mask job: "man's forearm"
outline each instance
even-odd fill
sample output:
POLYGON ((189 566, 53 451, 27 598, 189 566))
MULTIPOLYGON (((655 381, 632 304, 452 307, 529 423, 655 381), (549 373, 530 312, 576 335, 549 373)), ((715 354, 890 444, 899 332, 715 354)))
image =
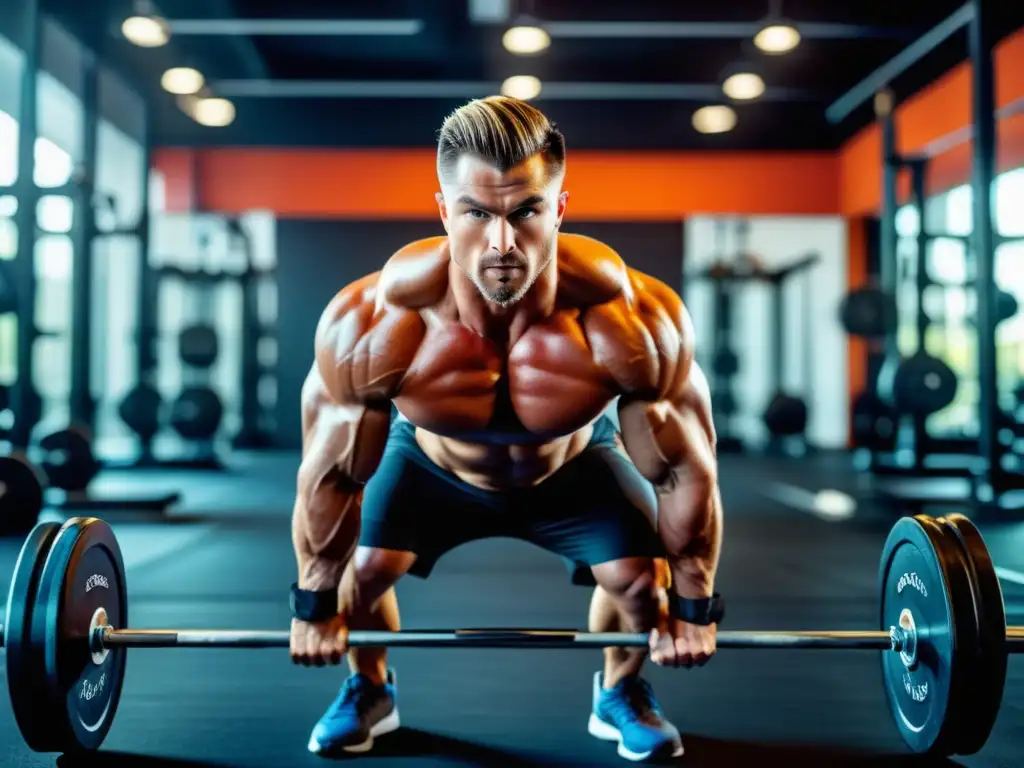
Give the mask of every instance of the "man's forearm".
POLYGON ((672 590, 682 598, 708 598, 713 594, 722 538, 722 503, 717 483, 680 485, 670 490, 658 493, 659 521, 659 533, 665 546, 672 577, 672 590))
POLYGON ((357 545, 360 525, 358 497, 354 494, 346 494, 329 505, 311 504, 301 500, 296 503, 293 518, 292 532, 298 570, 298 584, 300 589, 319 591, 337 588, 357 545))

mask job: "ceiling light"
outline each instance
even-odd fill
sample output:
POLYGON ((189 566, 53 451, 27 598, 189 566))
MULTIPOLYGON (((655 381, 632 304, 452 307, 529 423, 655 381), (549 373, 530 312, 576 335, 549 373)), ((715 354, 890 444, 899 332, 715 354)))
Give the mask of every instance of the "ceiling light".
POLYGON ((540 53, 550 47, 550 37, 546 31, 539 26, 513 26, 504 33, 502 40, 504 46, 509 52, 519 55, 528 55, 540 53))
POLYGON ((758 98, 765 92, 765 82, 758 74, 747 72, 739 72, 728 77, 723 84, 723 92, 729 97, 736 100, 750 100, 758 98))
POLYGON ((540 94, 542 87, 541 82, 538 78, 528 75, 511 76, 505 80, 501 87, 501 94, 507 96, 524 100, 528 100, 534 98, 540 94))
POLYGON ((734 128, 737 122, 736 112, 730 107, 722 105, 707 106, 697 110, 694 114, 692 120, 693 127, 700 133, 711 134, 728 132, 734 128))
POLYGON ((161 78, 161 86, 169 93, 177 95, 188 95, 198 93, 205 84, 205 78, 198 70, 188 67, 174 67, 165 71, 161 78))
POLYGON ((754 43, 761 51, 771 54, 780 54, 788 52, 797 47, 801 40, 800 33, 794 27, 784 24, 772 24, 762 29, 754 38, 754 43))
POLYGON ((157 17, 145 16, 133 16, 125 19, 121 27, 122 33, 128 41, 139 47, 152 48, 166 45, 170 38, 170 31, 165 21, 157 17))
POLYGON ((191 106, 191 113, 194 120, 199 124, 210 127, 224 127, 233 122, 236 112, 234 105, 226 99, 220 98, 202 98, 196 100, 191 106))

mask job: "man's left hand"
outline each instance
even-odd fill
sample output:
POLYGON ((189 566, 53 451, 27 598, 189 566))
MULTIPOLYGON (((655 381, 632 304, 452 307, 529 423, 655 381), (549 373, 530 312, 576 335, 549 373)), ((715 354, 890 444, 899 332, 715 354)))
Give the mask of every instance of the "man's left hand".
POLYGON ((665 617, 660 623, 660 628, 652 631, 650 637, 651 660, 660 666, 689 668, 706 664, 716 651, 717 626, 713 624, 708 626, 689 624, 671 617, 665 617))

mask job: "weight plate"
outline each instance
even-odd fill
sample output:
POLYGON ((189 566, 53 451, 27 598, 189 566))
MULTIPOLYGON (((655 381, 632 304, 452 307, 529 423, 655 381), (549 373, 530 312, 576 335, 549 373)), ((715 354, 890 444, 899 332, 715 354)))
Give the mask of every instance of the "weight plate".
POLYGON ((0 383, 0 413, 7 411, 10 407, 10 393, 8 387, 0 383))
POLYGON ((764 413, 763 418, 766 427, 771 434, 777 436, 790 436, 804 434, 808 421, 808 410, 805 400, 778 392, 771 399, 764 413))
POLYGON ((216 361, 219 353, 219 340, 215 328, 204 325, 194 325, 184 328, 179 335, 179 355, 183 363, 190 366, 203 369, 208 368, 216 361))
POLYGON ((97 749, 106 737, 117 709, 125 672, 125 648, 115 648, 95 657, 89 646, 90 626, 102 608, 108 625, 123 627, 127 622, 127 595, 123 560, 113 532, 107 524, 95 518, 71 518, 62 527, 53 544, 43 572, 32 617, 31 643, 41 651, 32 671, 39 671, 44 707, 43 718, 48 725, 45 737, 32 747, 43 752, 75 752, 97 749))
POLYGON ((203 387, 186 387, 172 405, 171 420, 172 428, 184 438, 191 440, 201 440, 210 438, 218 431, 223 417, 223 406, 218 394, 211 389, 203 387))
POLYGON ((712 362, 712 371, 715 376, 726 378, 736 375, 739 370, 739 359, 735 352, 728 348, 724 348, 715 353, 712 362))
POLYGON ((119 406, 119 415, 123 422, 134 432, 144 439, 152 439, 161 429, 160 414, 163 403, 160 393, 150 384, 140 384, 131 390, 124 398, 119 406))
POLYGON ((0 315, 17 312, 18 303, 18 297, 15 285, 13 272, 7 260, 0 259, 0 315))
POLYGON ((840 321, 844 329, 851 335, 866 338, 880 338, 896 331, 898 313, 895 299, 881 290, 872 288, 865 288, 853 291, 845 296, 840 305, 840 321))
POLYGON ((899 733, 909 748, 915 752, 950 755, 956 743, 955 713, 951 705, 961 678, 957 653, 970 638, 973 617, 966 617, 967 630, 965 638, 963 611, 970 609, 960 604, 950 579, 950 543, 945 539, 941 526, 925 516, 903 517, 894 526, 885 542, 880 565, 880 624, 885 631, 894 626, 905 626, 900 617, 910 615, 916 628, 916 659, 909 667, 900 653, 886 652, 882 654, 883 681, 888 705, 899 733))
MULTIPOLYGON (((893 375, 890 400, 898 412, 925 416, 938 412, 950 405, 955 399, 958 387, 956 373, 944 362, 923 352, 919 352, 900 362, 893 375)), ((882 388, 882 377, 880 376, 878 387, 882 388)))
POLYGON ((41 713, 41 704, 39 700, 40 682, 29 673, 30 667, 31 644, 30 633, 32 608, 36 603, 36 595, 41 573, 52 544, 60 528, 57 522, 44 522, 35 526, 26 537, 16 563, 10 584, 4 622, 4 645, 6 652, 7 687, 16 721, 25 741, 31 746, 44 739, 48 724, 41 713))
POLYGON ((0 456, 0 536, 24 535, 33 529, 44 506, 44 492, 42 483, 36 472, 26 459, 19 454, 8 456, 0 456))
POLYGON ((852 411, 852 428, 855 445, 879 451, 888 451, 895 447, 897 439, 897 417, 893 409, 871 392, 864 392, 855 399, 852 411))
POLYGON ((939 518, 963 552, 974 598, 977 627, 977 641, 963 653, 971 666, 965 674, 968 692, 961 700, 965 707, 958 731, 956 754, 969 755, 978 752, 986 742, 996 721, 1002 701, 1007 672, 1006 625, 1005 607, 1000 582, 988 549, 979 530, 967 517, 956 513, 939 518))
POLYGON ((84 428, 73 427, 49 435, 42 439, 39 446, 44 453, 41 466, 51 486, 69 492, 79 492, 85 490, 98 473, 100 466, 92 452, 90 436, 84 428))

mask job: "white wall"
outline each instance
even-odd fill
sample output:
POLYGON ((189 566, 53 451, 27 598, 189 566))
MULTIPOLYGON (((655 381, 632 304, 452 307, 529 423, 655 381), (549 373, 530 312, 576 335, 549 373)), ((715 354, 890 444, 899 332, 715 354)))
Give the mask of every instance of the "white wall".
MULTIPOLYGON (((819 264, 789 280, 783 292, 786 316, 783 385, 790 392, 806 398, 809 405, 808 438, 812 444, 827 448, 845 448, 848 440, 848 394, 847 339, 838 321, 838 306, 847 288, 847 226, 841 217, 755 217, 748 220, 747 249, 758 256, 769 270, 787 265, 813 252, 821 256, 819 264), (808 354, 812 371, 808 382, 808 354)), ((756 446, 768 438, 760 416, 772 395, 770 289, 765 285, 750 283, 739 287, 734 303, 732 342, 740 361, 740 371, 732 383, 739 410, 733 423, 738 436, 756 446)), ((689 276, 716 260, 717 247, 714 217, 699 216, 686 220, 684 273, 689 276)), ((700 358, 709 371, 712 339, 712 285, 687 277, 684 298, 695 324, 700 358)), ((730 228, 730 236, 724 245, 726 256, 734 256, 737 247, 730 228)))

